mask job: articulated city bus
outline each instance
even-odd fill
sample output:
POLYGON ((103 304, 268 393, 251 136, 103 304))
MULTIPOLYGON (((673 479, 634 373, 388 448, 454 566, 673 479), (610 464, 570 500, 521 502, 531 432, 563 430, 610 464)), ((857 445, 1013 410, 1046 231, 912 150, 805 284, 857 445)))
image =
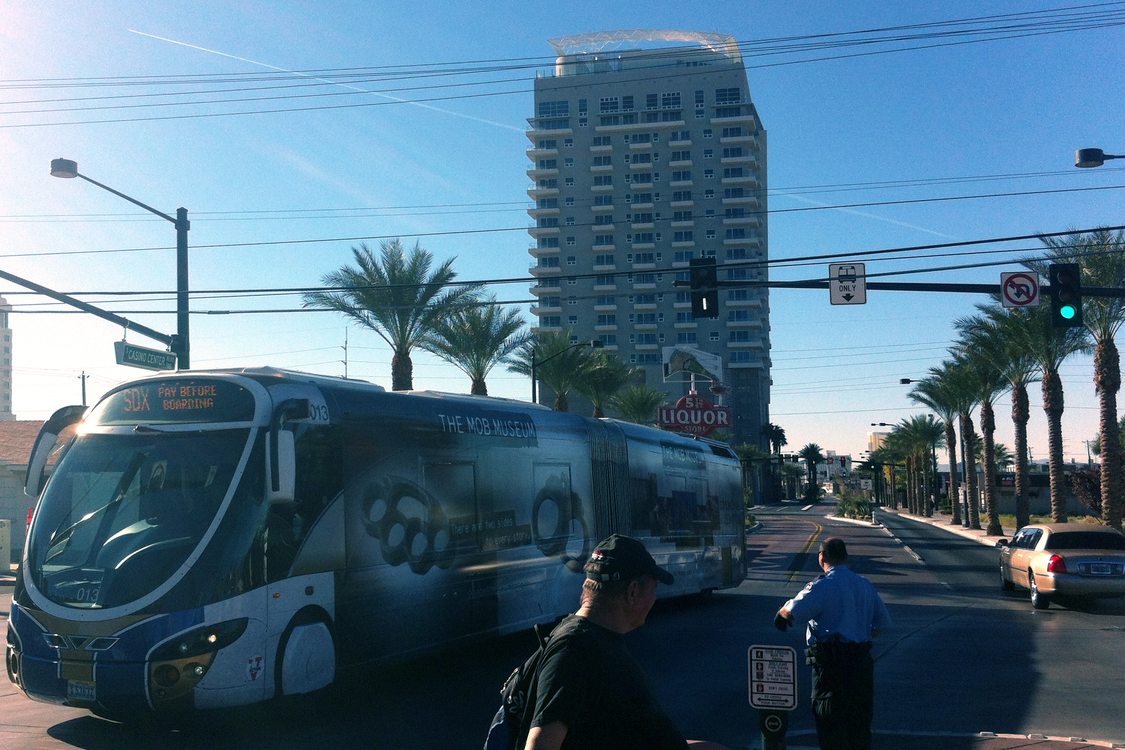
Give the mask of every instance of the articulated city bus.
POLYGON ((29 462, 27 492, 39 495, 14 592, 5 661, 10 679, 33 699, 79 707, 116 718, 245 704, 326 688, 345 667, 398 659, 553 619, 577 607, 583 563, 596 542, 613 531, 636 535, 677 579, 666 595, 681 595, 737 585, 744 577, 743 509, 738 461, 727 446, 616 421, 585 418, 511 400, 417 392, 391 393, 371 384, 264 368, 159 374, 114 388, 90 411, 68 406, 45 424, 29 462), (63 428, 76 426, 44 488, 44 468, 63 428))

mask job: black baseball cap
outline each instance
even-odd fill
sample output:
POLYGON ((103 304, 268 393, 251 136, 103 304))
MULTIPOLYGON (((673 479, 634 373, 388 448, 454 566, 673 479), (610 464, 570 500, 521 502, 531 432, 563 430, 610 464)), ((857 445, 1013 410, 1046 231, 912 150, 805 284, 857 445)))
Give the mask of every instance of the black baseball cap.
POLYGON ((654 559, 641 542, 631 537, 617 534, 613 534, 597 545, 591 554, 585 568, 587 578, 598 582, 627 581, 645 574, 650 575, 663 584, 672 584, 674 580, 672 574, 657 565, 654 559))

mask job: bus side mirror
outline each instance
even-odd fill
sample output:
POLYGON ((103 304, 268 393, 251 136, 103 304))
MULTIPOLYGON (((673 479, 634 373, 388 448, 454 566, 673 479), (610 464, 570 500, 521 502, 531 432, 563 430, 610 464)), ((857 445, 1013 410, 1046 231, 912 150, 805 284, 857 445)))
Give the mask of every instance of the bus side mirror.
POLYGON ((295 435, 290 426, 291 421, 307 418, 310 412, 309 403, 307 399, 290 399, 281 403, 275 410, 268 438, 267 463, 267 498, 271 504, 281 504, 292 503, 296 498, 296 472, 295 435))
POLYGON ((57 410, 42 426, 31 451, 25 476, 24 493, 30 497, 35 498, 41 493, 45 482, 44 476, 48 459, 58 440, 59 435, 68 427, 81 420, 87 409, 85 406, 72 405, 57 410))

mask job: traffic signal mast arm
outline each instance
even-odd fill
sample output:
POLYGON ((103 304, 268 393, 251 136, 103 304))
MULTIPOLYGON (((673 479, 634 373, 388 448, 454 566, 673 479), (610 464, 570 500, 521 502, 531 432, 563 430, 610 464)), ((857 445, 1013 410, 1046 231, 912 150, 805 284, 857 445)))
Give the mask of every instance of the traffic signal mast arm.
MULTIPOLYGON (((1001 293, 1001 285, 997 284, 932 283, 922 282, 869 282, 865 283, 867 289, 894 291, 973 293, 991 294, 996 295, 1001 293)), ((717 281, 718 288, 733 288, 756 287, 806 289, 829 289, 831 282, 827 281, 717 281)), ((1125 288, 1099 287, 1082 286, 1081 291, 1083 297, 1125 298, 1125 288)), ((1041 294, 1050 294, 1050 286, 1040 287, 1041 294)), ((687 282, 676 281, 673 286, 680 287, 688 286, 687 282)))

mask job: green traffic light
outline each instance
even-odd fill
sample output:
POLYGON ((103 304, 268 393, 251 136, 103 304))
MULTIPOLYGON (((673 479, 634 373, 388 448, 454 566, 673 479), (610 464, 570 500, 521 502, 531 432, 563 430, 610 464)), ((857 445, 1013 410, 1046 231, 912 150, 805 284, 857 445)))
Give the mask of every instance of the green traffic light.
POLYGON ((1059 314, 1063 319, 1070 320, 1075 319, 1077 312, 1075 306, 1071 305, 1064 305, 1059 308, 1059 314))

